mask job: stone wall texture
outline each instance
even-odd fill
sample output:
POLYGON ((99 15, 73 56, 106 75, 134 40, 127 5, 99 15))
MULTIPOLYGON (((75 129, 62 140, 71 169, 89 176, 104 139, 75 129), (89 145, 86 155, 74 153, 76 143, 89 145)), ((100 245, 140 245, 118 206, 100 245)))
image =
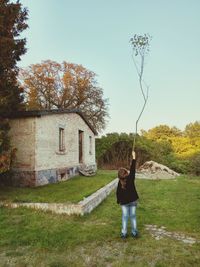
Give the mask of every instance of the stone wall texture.
POLYGON ((95 155, 95 137, 93 132, 83 119, 76 113, 63 113, 61 114, 48 114, 40 117, 18 118, 12 119, 10 123, 11 127, 10 135, 12 147, 17 148, 16 157, 14 160, 12 168, 13 172, 12 183, 16 186, 39 186, 64 180, 66 180, 74 176, 78 175, 79 168, 94 167, 96 168, 95 155), (79 163, 79 131, 83 131, 83 161, 79 163), (59 128, 64 129, 64 144, 65 148, 63 151, 59 151, 59 128))
POLYGON ((11 145, 12 147, 17 149, 16 153, 16 157, 13 161, 13 165, 12 166, 13 170, 22 171, 34 171, 35 169, 35 144, 36 146, 35 137, 36 122, 35 118, 18 118, 10 120, 10 127, 11 127, 9 132, 11 141, 11 145))
POLYGON ((35 170, 39 171, 40 170, 70 167, 79 165, 79 149, 78 134, 79 130, 83 131, 83 164, 88 165, 95 164, 95 141, 94 134, 87 124, 85 122, 78 114, 74 113, 68 113, 64 114, 54 114, 40 117, 36 119, 36 132, 35 155, 35 170), (59 127, 64 128, 65 151, 61 152, 59 150, 59 127), (92 136, 92 154, 89 153, 89 136, 92 136))

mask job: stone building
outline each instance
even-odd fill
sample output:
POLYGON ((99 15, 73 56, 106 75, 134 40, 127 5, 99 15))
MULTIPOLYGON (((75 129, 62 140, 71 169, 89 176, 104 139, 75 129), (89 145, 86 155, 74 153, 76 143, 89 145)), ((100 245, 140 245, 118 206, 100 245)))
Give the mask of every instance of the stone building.
POLYGON ((39 186, 50 183, 56 183, 56 182, 68 179, 78 174, 80 168, 96 168, 95 155, 95 136, 97 133, 79 110, 43 110, 41 111, 25 111, 14 114, 10 117, 10 128, 11 143, 12 147, 16 148, 16 156, 13 161, 12 166, 13 173, 12 178, 12 184, 16 186, 39 186))

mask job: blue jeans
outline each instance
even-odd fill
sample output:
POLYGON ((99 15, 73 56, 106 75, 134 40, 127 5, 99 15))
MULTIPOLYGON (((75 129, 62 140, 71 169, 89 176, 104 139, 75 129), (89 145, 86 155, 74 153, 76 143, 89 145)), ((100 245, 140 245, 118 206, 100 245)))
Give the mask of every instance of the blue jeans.
POLYGON ((136 234, 137 233, 137 229, 136 214, 136 206, 133 202, 124 205, 121 205, 122 209, 122 229, 121 231, 123 235, 126 235, 127 233, 128 220, 130 216, 131 226, 131 230, 132 234, 136 234))

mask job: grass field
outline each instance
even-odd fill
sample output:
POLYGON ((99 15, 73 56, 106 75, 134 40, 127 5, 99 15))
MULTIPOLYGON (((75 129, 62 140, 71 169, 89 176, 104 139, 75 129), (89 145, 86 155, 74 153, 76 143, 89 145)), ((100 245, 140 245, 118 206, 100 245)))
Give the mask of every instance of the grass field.
MULTIPOLYGON (((182 233, 200 240, 200 177, 179 177, 175 180, 164 180, 160 181, 138 180, 136 182, 137 187, 140 197, 140 202, 137 211, 138 226, 141 236, 139 239, 135 240, 130 237, 125 241, 121 240, 119 236, 121 224, 121 208, 116 204, 115 191, 98 207, 90 214, 82 217, 72 216, 58 215, 22 208, 14 209, 0 208, 0 267, 6 267, 8 266, 23 267, 27 266, 48 267, 105 266, 110 267, 154 266, 159 267, 177 266, 181 267, 188 266, 200 266, 200 243, 189 245, 173 239, 165 238, 156 241, 145 229, 145 224, 155 224, 159 226, 165 226, 167 230, 178 233, 182 233)), ((101 175, 111 176, 115 177, 116 172, 105 172, 101 175)), ((7 195, 12 200, 12 195, 4 193, 4 201, 7 195)), ((52 194, 58 194, 55 189, 54 192, 52 188, 52 194)))
POLYGON ((70 202, 75 203, 90 195, 97 190, 113 180, 116 177, 117 173, 116 171, 107 171, 99 170, 95 176, 91 177, 78 176, 66 181, 55 184, 50 184, 45 186, 34 188, 26 188, 0 187, 0 201, 15 202, 46 202, 50 203, 54 202, 57 203, 70 202))

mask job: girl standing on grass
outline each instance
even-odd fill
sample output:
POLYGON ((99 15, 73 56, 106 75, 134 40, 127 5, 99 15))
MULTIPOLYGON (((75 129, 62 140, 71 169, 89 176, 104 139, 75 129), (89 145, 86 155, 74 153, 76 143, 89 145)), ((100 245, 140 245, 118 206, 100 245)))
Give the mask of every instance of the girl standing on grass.
POLYGON ((132 161, 130 169, 130 173, 127 169, 121 167, 118 171, 118 176, 119 180, 116 193, 117 199, 117 203, 121 205, 122 211, 122 223, 121 238, 125 239, 127 236, 127 230, 128 220, 130 216, 131 226, 131 233, 132 237, 138 237, 137 225, 136 218, 136 213, 137 201, 139 197, 135 187, 135 176, 136 168, 135 151, 132 151, 132 161))

